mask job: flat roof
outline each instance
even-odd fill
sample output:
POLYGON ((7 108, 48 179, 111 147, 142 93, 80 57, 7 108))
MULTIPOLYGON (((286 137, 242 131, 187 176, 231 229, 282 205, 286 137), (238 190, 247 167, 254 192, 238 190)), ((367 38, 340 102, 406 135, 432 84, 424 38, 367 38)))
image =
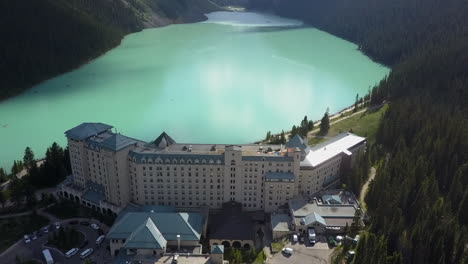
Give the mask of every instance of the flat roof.
POLYGON ((355 209, 354 205, 318 205, 315 201, 309 202, 306 200, 298 199, 288 201, 289 206, 293 213, 293 217, 299 217, 301 218, 313 213, 317 213, 322 217, 326 219, 328 224, 328 218, 353 218, 355 214, 356 209, 355 209))
POLYGON ((286 214, 272 214, 271 217, 271 222, 272 230, 278 232, 290 232, 289 223, 291 221, 290 217, 286 214))
POLYGON ((350 152, 347 150, 365 141, 367 139, 350 133, 343 133, 339 135, 322 144, 316 146, 312 148, 300 165, 303 166, 310 166, 314 167, 342 153, 349 155, 350 152))

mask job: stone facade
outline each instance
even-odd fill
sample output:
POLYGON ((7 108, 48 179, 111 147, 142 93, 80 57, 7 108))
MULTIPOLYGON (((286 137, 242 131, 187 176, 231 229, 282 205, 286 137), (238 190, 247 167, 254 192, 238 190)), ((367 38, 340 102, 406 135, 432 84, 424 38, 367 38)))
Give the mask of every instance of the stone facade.
POLYGON ((259 145, 185 144, 177 143, 165 133, 149 143, 134 139, 112 132, 111 127, 103 124, 85 123, 66 132, 73 174, 71 178, 73 185, 62 185, 61 192, 67 195, 73 192, 73 196, 81 198, 78 194, 90 189, 102 196, 101 201, 93 201, 96 206, 103 204, 115 206, 112 211, 117 214, 119 209, 130 203, 146 205, 165 205, 186 208, 201 208, 220 209, 225 202, 234 201, 241 203, 244 210, 251 211, 257 210, 272 212, 288 202, 288 200, 299 195, 311 195, 337 180, 341 174, 351 167, 354 154, 364 149, 366 139, 347 133, 336 140, 331 140, 330 144, 336 144, 350 137, 357 140, 343 145, 343 150, 336 151, 310 148, 297 136, 285 145, 259 145), (314 151, 320 151, 333 156, 317 163, 312 160, 317 159, 314 151), (272 178, 267 177, 269 173, 278 174, 272 178))

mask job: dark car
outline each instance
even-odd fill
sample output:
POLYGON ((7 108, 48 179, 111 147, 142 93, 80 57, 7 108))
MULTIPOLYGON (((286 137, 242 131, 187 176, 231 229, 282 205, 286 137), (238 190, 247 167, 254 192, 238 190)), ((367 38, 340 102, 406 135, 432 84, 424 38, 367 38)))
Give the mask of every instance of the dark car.
POLYGON ((91 224, 87 221, 82 221, 81 220, 80 225, 86 226, 89 226, 91 224))

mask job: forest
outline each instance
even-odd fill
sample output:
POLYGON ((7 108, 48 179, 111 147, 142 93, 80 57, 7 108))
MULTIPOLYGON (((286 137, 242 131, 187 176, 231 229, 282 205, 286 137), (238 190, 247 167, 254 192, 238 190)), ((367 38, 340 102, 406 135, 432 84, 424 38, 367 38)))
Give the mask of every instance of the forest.
MULTIPOLYGON (((358 44, 359 49, 376 61, 392 66, 392 72, 371 91, 370 97, 372 104, 379 104, 384 101, 391 102, 378 130, 376 141, 380 163, 375 180, 371 184, 366 200, 370 222, 357 247, 353 264, 398 263, 468 263, 468 159, 467 155, 468 143, 468 22, 468 2, 461 0, 397 0, 393 1, 377 0, 275 0, 276 11, 280 14, 302 19, 314 26, 358 44)), ((357 181, 362 183, 362 173, 356 173, 357 181)))
POLYGON ((101 55, 110 49, 118 45, 126 34, 139 31, 145 28, 177 23, 200 21, 205 19, 204 13, 218 9, 215 5, 206 0, 131 0, 127 1, 119 0, 112 1, 102 0, 52 0, 30 1, 2 0, 0 4, 0 79, 0 100, 16 95, 36 84, 60 74, 71 70, 101 55))

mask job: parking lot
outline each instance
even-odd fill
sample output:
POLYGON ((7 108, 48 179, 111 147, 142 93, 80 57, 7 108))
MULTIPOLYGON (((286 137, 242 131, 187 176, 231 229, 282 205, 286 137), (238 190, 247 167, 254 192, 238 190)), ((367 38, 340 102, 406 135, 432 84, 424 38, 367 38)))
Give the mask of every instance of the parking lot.
POLYGON ((334 249, 330 249, 324 236, 317 236, 317 240, 315 244, 311 245, 306 239, 305 243, 288 243, 285 247, 293 248, 293 254, 289 255, 282 252, 275 254, 268 263, 275 264, 329 264, 330 256, 333 250, 334 249))
MULTIPOLYGON (((88 248, 93 248, 94 251, 88 258, 98 263, 110 263, 111 258, 110 254, 106 248, 107 244, 105 241, 98 246, 95 242, 100 235, 99 232, 88 225, 82 225, 78 223, 72 225, 70 224, 71 220, 66 220, 61 222, 61 226, 73 227, 78 231, 83 233, 88 244, 78 251, 75 255, 70 258, 66 258, 64 254, 58 250, 49 248, 55 263, 59 264, 64 263, 77 264, 85 262, 80 257, 80 253, 88 248)), ((48 239, 48 233, 44 233, 29 243, 25 243, 23 239, 14 244, 0 259, 0 263, 15 263, 16 256, 18 256, 25 260, 34 259, 44 262, 44 258, 41 251, 46 248, 45 245, 48 239)), ((94 223, 98 222, 90 222, 89 219, 77 219, 78 222, 83 221, 94 223)), ((102 231, 108 231, 106 226, 102 231)))

